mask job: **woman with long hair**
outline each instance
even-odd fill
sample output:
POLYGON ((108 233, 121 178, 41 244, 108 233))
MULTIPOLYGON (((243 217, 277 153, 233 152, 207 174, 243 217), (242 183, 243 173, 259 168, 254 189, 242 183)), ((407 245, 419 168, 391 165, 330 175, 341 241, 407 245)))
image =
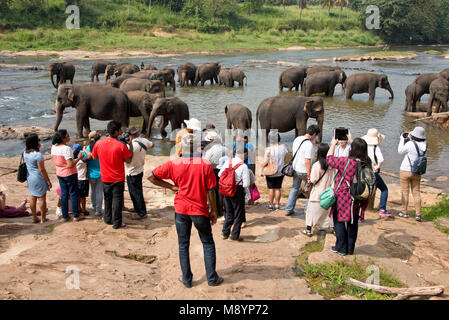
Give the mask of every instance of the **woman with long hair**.
MULTIPOLYGON (((351 144, 351 149, 348 157, 334 157, 333 155, 338 141, 333 137, 327 156, 327 162, 329 166, 338 170, 336 175, 334 192, 336 196, 336 203, 331 207, 330 214, 333 217, 334 229, 336 237, 336 245, 331 248, 332 251, 341 255, 353 254, 357 237, 359 217, 364 218, 365 210, 368 204, 367 200, 363 201, 353 200, 350 193, 350 185, 353 180, 357 167, 357 160, 363 165, 371 167, 371 161, 368 155, 368 150, 366 141, 360 138, 355 138, 351 144)), ((347 138, 351 139, 350 134, 347 138)))
POLYGON ((33 223, 43 223, 47 221, 46 215, 47 211, 46 196, 47 191, 51 189, 52 185, 45 168, 44 159, 40 151, 40 140, 37 134, 29 134, 26 139, 26 149, 23 156, 27 169, 27 179, 28 191, 31 197, 30 202, 30 206, 33 218, 33 223), (39 205, 41 216, 40 221, 37 217, 37 213, 36 208, 37 204, 37 200, 39 200, 39 205))
POLYGON ((53 137, 51 152, 55 165, 57 178, 58 178, 61 190, 61 197, 62 217, 65 222, 70 220, 68 209, 68 199, 70 195, 71 206, 73 213, 74 221, 79 221, 84 219, 84 215, 79 213, 78 203, 79 198, 78 182, 76 164, 82 158, 74 159, 73 150, 66 144, 70 141, 70 137, 66 129, 59 129, 53 137))
POLYGON ((316 226, 325 229, 331 230, 333 226, 333 221, 328 217, 329 210, 323 209, 320 205, 319 194, 332 185, 332 180, 335 173, 334 169, 329 167, 327 163, 326 157, 330 147, 325 143, 321 143, 318 148, 317 155, 317 160, 313 165, 311 171, 311 176, 310 181, 313 185, 312 189, 310 193, 309 200, 306 211, 306 224, 307 228, 302 231, 307 236, 311 237, 313 233, 312 228, 316 226))

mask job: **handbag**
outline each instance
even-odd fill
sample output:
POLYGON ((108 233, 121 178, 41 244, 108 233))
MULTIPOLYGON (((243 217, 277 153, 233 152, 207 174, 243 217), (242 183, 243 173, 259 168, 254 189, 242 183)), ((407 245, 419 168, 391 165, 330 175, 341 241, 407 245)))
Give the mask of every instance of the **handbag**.
POLYGON ((293 177, 294 173, 293 164, 294 158, 295 160, 296 155, 300 149, 302 145, 306 140, 311 141, 308 139, 304 139, 301 143, 294 155, 290 162, 282 168, 281 173, 285 175, 286 176, 293 177))
POLYGON ((261 176, 272 176, 278 173, 278 166, 276 156, 272 157, 270 152, 270 158, 268 162, 261 170, 261 176))
POLYGON ((306 197, 304 198, 309 198, 314 185, 318 184, 322 178, 323 178, 326 173, 328 169, 327 167, 325 171, 322 175, 315 183, 310 182, 306 182, 302 191, 302 194, 306 197))
POLYGON ((27 169, 26 164, 24 161, 23 152, 22 155, 20 163, 18 168, 17 177, 17 181, 23 183, 26 181, 27 181, 27 169))
MULTIPOLYGON (((320 205, 323 209, 327 210, 332 207, 336 200, 336 196, 333 188, 332 187, 328 187, 322 192, 321 192, 319 196, 320 200, 320 205)), ((338 190, 340 186, 343 181, 345 173, 350 161, 350 159, 348 159, 348 161, 342 174, 342 176, 340 182, 335 190, 338 190)), ((333 179, 332 184, 334 183, 337 175, 337 173, 336 173, 333 179)))
POLYGON ((251 196, 250 201, 254 202, 255 201, 259 199, 260 199, 260 194, 256 185, 254 185, 254 188, 250 188, 250 194, 251 196))

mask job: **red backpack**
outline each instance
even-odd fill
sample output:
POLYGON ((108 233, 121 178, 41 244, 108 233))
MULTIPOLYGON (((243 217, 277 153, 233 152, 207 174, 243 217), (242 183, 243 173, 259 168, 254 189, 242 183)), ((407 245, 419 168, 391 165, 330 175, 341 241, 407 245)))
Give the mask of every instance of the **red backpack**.
POLYGON ((235 194, 237 189, 237 185, 235 181, 235 170, 244 163, 242 162, 238 163, 235 167, 232 167, 232 159, 229 159, 229 167, 224 170, 219 179, 219 192, 223 195, 227 197, 233 197, 235 194))

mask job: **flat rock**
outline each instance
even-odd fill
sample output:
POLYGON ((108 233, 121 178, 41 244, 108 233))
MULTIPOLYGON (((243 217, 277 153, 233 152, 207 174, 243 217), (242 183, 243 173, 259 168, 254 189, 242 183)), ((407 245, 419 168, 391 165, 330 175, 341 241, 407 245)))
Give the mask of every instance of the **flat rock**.
POLYGON ((300 64, 299 63, 284 61, 277 61, 276 65, 277 63, 277 65, 286 66, 300 66, 300 64))
POLYGON ((278 48, 279 51, 294 51, 307 50, 307 48, 302 46, 290 46, 292 47, 284 48, 278 48))
POLYGON ((49 128, 39 127, 34 126, 30 127, 24 127, 12 128, 0 125, 0 140, 19 139, 24 140, 28 134, 33 133, 38 134, 41 140, 47 140, 51 139, 54 134, 54 130, 49 128))

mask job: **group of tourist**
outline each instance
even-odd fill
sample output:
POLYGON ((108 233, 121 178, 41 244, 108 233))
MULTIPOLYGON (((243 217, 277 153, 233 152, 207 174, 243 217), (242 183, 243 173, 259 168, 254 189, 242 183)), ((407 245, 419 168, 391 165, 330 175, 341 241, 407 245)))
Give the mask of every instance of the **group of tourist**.
MULTIPOLYGON (((155 185, 169 189, 176 193, 174 201, 176 230, 178 235, 179 252, 182 275, 179 279, 186 287, 191 287, 193 276, 190 267, 189 250, 192 222, 198 230, 204 249, 207 280, 212 287, 224 281, 215 271, 216 255, 211 226, 219 219, 223 221, 222 238, 242 242, 241 231, 246 222, 245 205, 254 201, 253 194, 255 186, 255 148, 246 137, 237 137, 230 151, 225 147, 213 124, 208 124, 203 130, 198 119, 185 120, 187 126, 176 134, 175 158, 154 169, 148 176, 148 180, 155 185)), ((379 216, 391 216, 387 210, 388 190, 380 171, 384 161, 380 145, 386 136, 371 128, 364 137, 353 139, 349 132, 345 140, 333 138, 330 145, 316 142, 321 130, 317 125, 310 125, 303 136, 298 137, 293 141, 292 156, 293 179, 285 210, 285 216, 293 216, 298 196, 304 192, 307 185, 311 188, 305 209, 306 227, 301 233, 312 237, 314 228, 322 228, 336 235, 336 243, 331 250, 341 255, 353 255, 357 237, 359 221, 363 223, 368 200, 357 200, 351 195, 350 186, 354 179, 358 162, 373 169, 376 187, 381 191, 379 216), (333 188, 336 201, 328 210, 320 204, 320 195, 329 187, 333 188)), ((103 215, 104 223, 113 225, 115 229, 126 226, 122 221, 125 179, 133 205, 134 219, 142 219, 147 217, 142 181, 147 150, 153 147, 153 143, 140 135, 138 129, 130 128, 124 138, 119 138, 121 124, 112 120, 107 126, 108 136, 103 137, 95 132, 90 132, 88 145, 69 147, 70 137, 67 131, 63 129, 56 132, 53 138, 51 152, 59 183, 60 205, 59 212, 63 221, 69 221, 71 212, 74 221, 82 220, 89 214, 86 205, 90 185, 91 207, 97 217, 103 215), (104 211, 101 205, 104 197, 104 211)), ((401 134, 398 152, 405 156, 400 168, 400 179, 402 195, 402 209, 398 216, 407 218, 409 193, 410 188, 414 197, 417 221, 421 221, 420 175, 413 171, 416 160, 427 151, 424 128, 416 127, 412 132, 401 134)), ((52 187, 40 149, 40 140, 36 134, 30 134, 26 139, 26 149, 23 156, 27 169, 27 178, 33 222, 45 223, 47 211, 46 194, 52 187)), ((268 135, 269 145, 265 151, 261 167, 272 166, 277 169, 266 175, 269 200, 266 208, 271 211, 280 209, 282 185, 285 178, 283 171, 288 151, 277 132, 272 131, 268 135)), ((0 212, 26 211, 26 201, 16 208, 6 206, 6 197, 3 191, 0 195, 0 212)))

